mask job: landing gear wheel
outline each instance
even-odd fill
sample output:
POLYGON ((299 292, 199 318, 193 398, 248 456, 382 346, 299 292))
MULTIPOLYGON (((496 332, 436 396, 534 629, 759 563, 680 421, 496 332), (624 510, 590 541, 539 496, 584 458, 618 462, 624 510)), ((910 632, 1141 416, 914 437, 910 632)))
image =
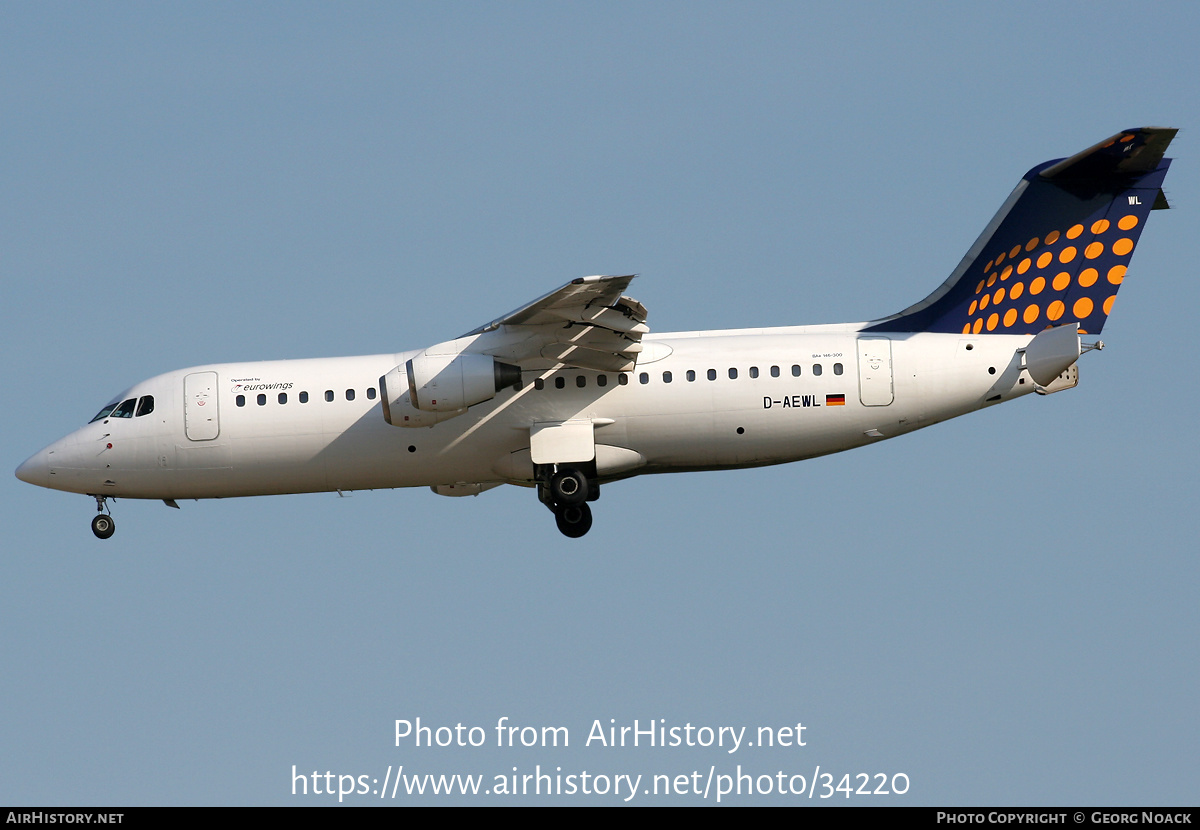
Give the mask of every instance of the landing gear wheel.
POLYGON ((570 538, 579 538, 583 536, 589 531, 592 524, 592 516, 590 508, 586 503, 575 505, 562 505, 555 510, 556 524, 561 533, 570 538))
POLYGON ((91 523, 92 530, 96 537, 103 539, 108 539, 115 533, 115 524, 111 516, 106 514, 98 514, 93 519, 91 523))
POLYGON ((589 487, 587 478, 580 470, 568 469, 557 471, 550 479, 549 484, 550 495, 557 505, 580 505, 587 500, 589 487))

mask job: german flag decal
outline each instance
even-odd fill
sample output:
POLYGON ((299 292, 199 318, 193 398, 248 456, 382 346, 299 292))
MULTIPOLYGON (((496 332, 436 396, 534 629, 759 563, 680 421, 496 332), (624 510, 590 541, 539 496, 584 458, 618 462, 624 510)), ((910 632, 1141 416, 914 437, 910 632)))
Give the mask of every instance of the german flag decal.
POLYGON ((828 406, 845 406, 845 394, 827 394, 825 405, 828 406))

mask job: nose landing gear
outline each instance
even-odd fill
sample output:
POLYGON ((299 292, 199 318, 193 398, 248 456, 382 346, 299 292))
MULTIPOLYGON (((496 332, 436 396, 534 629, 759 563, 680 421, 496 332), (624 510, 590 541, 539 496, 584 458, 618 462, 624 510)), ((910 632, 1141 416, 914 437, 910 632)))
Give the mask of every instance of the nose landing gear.
POLYGON ((548 466, 542 473, 538 487, 539 499, 555 514, 556 524, 560 532, 569 538, 580 538, 588 532, 592 525, 592 513, 587 501, 593 501, 599 497, 599 485, 582 470, 574 467, 561 466, 556 470, 548 466))
POLYGON ((110 538, 115 533, 115 523, 107 509, 106 502, 108 497, 101 495, 95 495, 98 513, 93 519, 91 523, 91 527, 94 534, 97 538, 104 539, 110 538))

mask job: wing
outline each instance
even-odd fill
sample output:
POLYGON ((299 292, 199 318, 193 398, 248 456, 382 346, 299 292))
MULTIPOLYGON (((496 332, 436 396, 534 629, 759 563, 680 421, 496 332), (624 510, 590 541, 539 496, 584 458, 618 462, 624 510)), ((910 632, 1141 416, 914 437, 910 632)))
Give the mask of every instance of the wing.
POLYGON ((618 276, 590 276, 577 279, 542 297, 468 333, 464 337, 498 333, 499 337, 491 338, 482 351, 517 364, 524 369, 550 368, 557 365, 613 372, 631 371, 642 348, 641 337, 650 330, 645 321, 648 313, 642 303, 622 294, 635 275, 618 276))

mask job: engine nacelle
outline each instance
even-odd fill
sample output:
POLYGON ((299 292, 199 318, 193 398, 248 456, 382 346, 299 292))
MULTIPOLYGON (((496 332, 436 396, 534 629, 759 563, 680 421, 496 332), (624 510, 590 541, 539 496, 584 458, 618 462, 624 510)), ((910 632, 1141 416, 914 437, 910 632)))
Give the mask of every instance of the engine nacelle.
POLYGON ((438 423, 465 413, 467 409, 445 412, 428 412, 422 411, 413 406, 407 386, 407 375, 405 365, 399 365, 380 378, 380 387, 383 411, 386 422, 394 426, 405 427, 430 427, 438 423))
POLYGON ((500 362, 488 355, 468 354, 430 355, 426 350, 379 378, 385 420, 394 426, 411 427, 427 427, 464 413, 468 407, 490 400, 502 389, 519 384, 521 377, 520 367, 500 362))
POLYGON ((493 356, 478 354, 435 355, 422 352, 405 363, 409 394, 413 405, 418 409, 429 412, 454 412, 492 399, 498 391, 520 382, 521 372, 519 367, 497 361, 493 356))

